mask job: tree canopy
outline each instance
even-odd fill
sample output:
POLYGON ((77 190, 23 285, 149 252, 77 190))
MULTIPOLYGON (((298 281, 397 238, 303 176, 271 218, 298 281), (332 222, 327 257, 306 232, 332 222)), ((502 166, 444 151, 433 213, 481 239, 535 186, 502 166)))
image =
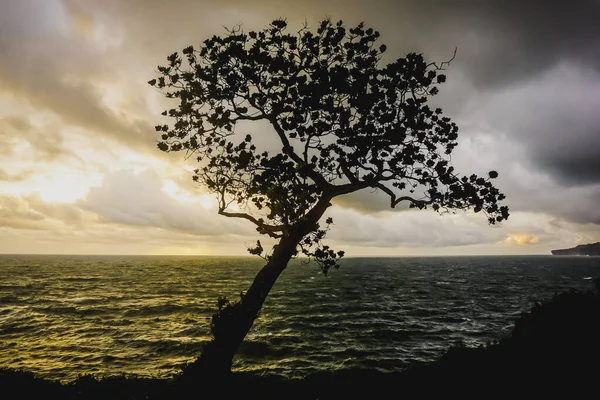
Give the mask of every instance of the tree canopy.
MULTIPOLYGON (((485 213, 491 225, 509 217, 508 208, 498 203, 505 197, 490 181, 499 175, 491 170, 486 177, 459 175, 450 164, 450 155, 457 144, 458 126, 438 108, 429 107, 428 99, 438 93, 438 86, 446 81, 442 64, 426 62, 421 54, 410 53, 386 65, 381 65, 386 46, 377 44, 380 33, 361 24, 347 29, 342 21, 323 20, 314 33, 306 24, 297 32, 289 33, 287 21, 279 19, 262 30, 246 32, 239 26, 204 41, 199 48, 190 46, 168 57, 168 64, 158 67, 158 76, 149 83, 177 102, 177 106, 162 113, 175 123, 155 126, 162 135, 157 147, 164 151, 184 151, 195 156, 200 164, 193 178, 218 197, 220 215, 245 219, 255 224, 259 233, 280 239, 298 232, 303 239, 299 243, 300 251, 318 260, 325 273, 343 254, 321 244, 326 231, 311 217, 311 213, 322 212, 334 197, 368 188, 377 189, 389 197, 391 208, 405 201, 410 207, 441 212, 469 209, 485 213), (245 122, 267 122, 272 127, 259 138, 236 130, 245 122), (281 151, 270 152, 261 147, 266 141, 279 143, 281 151)), ((251 252, 261 254, 263 250, 259 242, 251 252)))

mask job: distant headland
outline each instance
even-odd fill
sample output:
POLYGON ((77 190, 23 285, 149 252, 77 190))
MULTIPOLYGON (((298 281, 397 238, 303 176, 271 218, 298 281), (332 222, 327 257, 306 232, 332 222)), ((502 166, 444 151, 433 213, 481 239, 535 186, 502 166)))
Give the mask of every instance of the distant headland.
POLYGON ((600 256, 600 242, 595 243, 582 245, 579 245, 573 248, 565 249, 552 250, 552 255, 563 256, 600 256))

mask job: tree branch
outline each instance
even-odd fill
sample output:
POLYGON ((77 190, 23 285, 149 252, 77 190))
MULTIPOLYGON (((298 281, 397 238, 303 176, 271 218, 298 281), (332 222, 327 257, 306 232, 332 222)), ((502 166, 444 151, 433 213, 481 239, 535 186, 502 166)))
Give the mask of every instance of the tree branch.
POLYGON ((271 118, 270 120, 283 145, 283 152, 299 165, 303 165, 307 167, 307 173, 310 178, 318 185, 324 190, 332 186, 323 176, 303 161, 301 157, 295 152, 286 135, 284 131, 278 123, 275 118, 271 118))
POLYGON ((405 196, 397 197, 395 193, 389 188, 382 184, 378 182, 377 184, 370 186, 379 189, 390 196, 390 202, 391 208, 395 208, 396 205, 403 201, 408 201, 414 204, 431 204, 433 200, 422 200, 416 199, 410 196, 405 196))
POLYGON ((336 185, 331 191, 334 197, 346 194, 372 186, 372 184, 364 181, 356 181, 351 183, 340 185, 336 185))
POLYGON ((340 158, 339 162, 339 166, 343 173, 346 178, 352 183, 358 183, 359 181, 357 177, 352 173, 345 162, 345 161, 340 158))
POLYGON ((275 232, 283 232, 285 226, 277 226, 269 225, 264 223, 252 216, 248 214, 244 213, 234 213, 225 211, 221 206, 218 211, 218 214, 228 217, 236 218, 240 218, 248 220, 254 223, 257 227, 257 231, 262 234, 267 234, 274 238, 279 238, 283 236, 275 232))
POLYGON ((435 62, 430 62, 432 63, 427 64, 427 67, 434 66, 436 70, 444 70, 444 65, 450 65, 451 62, 454 61, 455 58, 457 53, 457 47, 455 47, 453 54, 453 55, 449 60, 441 62, 439 65, 435 62))
POLYGON ((287 155, 298 164, 302 164, 304 163, 301 157, 295 152, 286 135, 284 131, 280 126, 275 118, 271 118, 270 121, 272 124, 282 143, 283 147, 283 152, 287 155))

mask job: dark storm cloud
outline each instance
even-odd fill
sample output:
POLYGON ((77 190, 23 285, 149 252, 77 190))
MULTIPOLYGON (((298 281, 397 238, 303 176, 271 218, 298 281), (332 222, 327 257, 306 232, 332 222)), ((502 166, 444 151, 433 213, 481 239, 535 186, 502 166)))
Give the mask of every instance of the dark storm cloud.
MULTIPOLYGON (((600 69, 600 26, 597 22, 600 11, 600 0, 530 0, 526 1, 506 0, 375 0, 367 2, 359 0, 334 0, 325 2, 316 0, 294 1, 259 0, 255 1, 233 0, 225 2, 213 0, 197 1, 185 0, 166 2, 159 0, 108 0, 101 2, 69 0, 69 3, 83 4, 108 19, 114 19, 127 26, 126 41, 149 50, 162 60, 165 56, 190 44, 198 44, 208 36, 224 33, 223 27, 241 24, 247 30, 263 28, 272 19, 283 17, 289 20, 292 32, 305 21, 313 27, 324 17, 329 16, 335 20, 342 19, 350 26, 362 21, 382 32, 381 42, 387 43, 389 60, 413 51, 424 53, 427 58, 439 62, 450 58, 455 47, 459 51, 449 72, 455 74, 459 71, 479 89, 495 87, 534 77, 564 60, 569 60, 600 69)), ((461 88, 452 88, 451 98, 463 95, 461 91, 469 91, 476 89, 463 84, 461 88)))
POLYGON ((540 157, 540 165, 547 168, 551 171, 562 181, 571 184, 600 182, 600 150, 593 148, 586 148, 582 152, 575 154, 568 152, 559 151, 559 154, 549 154, 540 157))
MULTIPOLYGON (((458 48, 457 58, 449 68, 450 82, 442 91, 441 106, 460 122, 466 122, 461 142, 465 140, 465 135, 486 136, 481 130, 468 128, 468 124, 477 121, 505 139, 492 141, 497 147, 491 152, 501 156, 485 158, 495 167, 509 176, 498 183, 507 194, 511 209, 548 213, 574 222, 600 224, 597 204, 600 192, 600 56, 600 0, 563 1, 439 1, 409 2, 410 14, 418 19, 406 33, 423 53, 441 54, 453 42, 458 48), (517 163, 539 178, 523 184, 524 176, 510 168, 517 163), (509 152, 515 147, 510 142, 524 146, 520 154, 509 152), (432 29, 414 29, 425 27, 427 20, 432 29), (458 85, 452 84, 455 77, 459 78, 458 85)), ((466 157, 478 157, 476 152, 466 157)))
POLYGON ((486 122, 526 146, 525 161, 534 168, 550 174, 557 183, 565 187, 600 184, 600 178, 600 99, 600 74, 588 67, 570 63, 563 63, 540 75, 520 84, 515 84, 503 90, 489 93, 475 100, 477 104, 471 111, 477 110, 480 115, 473 118, 486 122))
POLYGON ((576 61, 600 69, 600 25, 597 20, 600 15, 600 1, 596 0, 532 0, 524 1, 435 0, 431 1, 410 1, 409 9, 418 14, 422 22, 430 21, 430 29, 424 29, 421 33, 446 45, 455 40, 461 55, 456 62, 467 70, 471 79, 484 86, 492 84, 501 84, 531 77, 565 59, 576 61))
MULTIPOLYGON (((562 1, 550 0, 516 1, 437 1, 411 2, 411 8, 423 18, 431 11, 432 25, 441 24, 441 29, 449 34, 445 40, 428 33, 429 39, 440 39, 437 45, 428 41, 423 45, 437 48, 455 39, 459 50, 455 65, 480 91, 487 92, 493 98, 504 91, 508 91, 499 107, 486 109, 482 118, 492 121, 495 127, 505 126, 513 139, 526 144, 533 167, 550 174, 560 186, 592 185, 600 182, 600 118, 597 111, 600 107, 600 0, 562 1)), ((446 99, 451 99, 455 92, 450 92, 446 99)))
MULTIPOLYGON (((538 116, 539 120, 534 126, 543 131, 538 133, 529 145, 533 160, 541 169, 549 172, 563 186, 600 185, 600 112, 600 74, 589 79, 589 74, 579 71, 577 78, 566 82, 571 84, 567 87, 557 87, 555 92, 548 96, 554 104, 548 109, 552 110, 552 115, 547 119, 543 117, 544 113, 538 108, 539 113, 531 113, 538 116)), ((548 83, 549 87, 558 86, 548 83)))

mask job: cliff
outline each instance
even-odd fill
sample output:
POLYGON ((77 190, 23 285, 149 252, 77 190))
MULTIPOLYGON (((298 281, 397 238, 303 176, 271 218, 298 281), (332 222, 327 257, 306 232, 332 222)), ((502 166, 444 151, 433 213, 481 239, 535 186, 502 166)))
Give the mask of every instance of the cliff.
POLYGON ((600 242, 595 243, 583 245, 579 245, 573 248, 565 249, 552 250, 552 255, 565 256, 600 256, 600 242))

